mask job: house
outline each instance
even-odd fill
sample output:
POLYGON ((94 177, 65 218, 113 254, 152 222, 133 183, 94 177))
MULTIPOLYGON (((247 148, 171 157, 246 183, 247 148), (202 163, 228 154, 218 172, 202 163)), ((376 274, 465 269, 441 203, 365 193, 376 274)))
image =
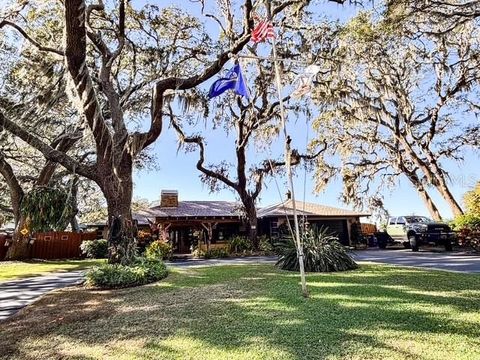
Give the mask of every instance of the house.
MULTIPOLYGON (((356 223, 360 223, 360 218, 370 216, 370 214, 357 212, 344 209, 317 204, 299 201, 295 201, 295 205, 299 221, 303 221, 313 227, 319 228, 321 227, 328 228, 330 232, 338 236, 339 240, 342 244, 347 246, 352 244, 352 224, 356 223)), ((293 225, 294 203, 287 193, 287 200, 283 202, 259 209, 257 213, 259 220, 259 233, 272 237, 276 236, 280 227, 288 221, 293 225)))
MULTIPOLYGON (((177 191, 164 190, 161 194, 160 204, 138 213, 133 217, 139 220, 144 219, 156 225, 159 237, 172 243, 175 252, 184 254, 189 253, 198 242, 203 243, 208 239, 213 246, 223 244, 234 235, 246 235, 247 230, 239 203, 224 201, 179 201, 177 191)), ((316 204, 297 201, 295 203, 299 219, 307 222, 312 226, 324 226, 339 237, 340 242, 345 245, 350 245, 352 236, 351 227, 353 223, 359 223, 360 218, 370 216, 368 214, 316 204)), ((288 221, 293 222, 293 201, 288 197, 285 202, 258 209, 258 234, 273 237, 277 235, 280 227, 288 221)))

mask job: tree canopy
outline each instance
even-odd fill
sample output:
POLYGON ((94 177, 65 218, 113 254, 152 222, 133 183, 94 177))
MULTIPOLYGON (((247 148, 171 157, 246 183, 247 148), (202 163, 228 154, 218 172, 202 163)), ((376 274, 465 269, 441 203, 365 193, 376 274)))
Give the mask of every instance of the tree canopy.
POLYGON ((480 133, 475 106, 478 93, 478 82, 480 78, 478 51, 478 28, 466 25, 464 31, 446 33, 441 38, 425 39, 412 39, 410 33, 406 34, 390 28, 390 24, 383 18, 375 19, 372 13, 363 12, 338 30, 337 47, 329 63, 330 70, 315 94, 316 101, 324 109, 315 123, 318 133, 318 139, 332 139, 329 154, 340 156, 340 164, 325 163, 317 171, 319 184, 323 185, 337 168, 341 174, 344 185, 343 200, 358 206, 382 206, 382 198, 385 188, 396 186, 399 176, 405 176, 417 191, 433 217, 439 220, 440 214, 428 192, 432 189, 436 189, 449 205, 454 215, 460 215, 463 211, 449 188, 449 175, 442 166, 446 162, 462 162, 465 149, 477 146, 471 135, 480 133))

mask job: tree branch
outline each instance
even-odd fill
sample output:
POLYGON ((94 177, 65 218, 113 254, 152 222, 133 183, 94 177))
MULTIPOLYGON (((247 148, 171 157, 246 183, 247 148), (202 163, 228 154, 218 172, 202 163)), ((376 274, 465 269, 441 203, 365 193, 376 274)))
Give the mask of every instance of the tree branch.
POLYGON ((151 125, 149 131, 145 133, 137 133, 136 136, 141 137, 142 149, 153 143, 158 137, 162 130, 162 126, 164 99, 164 93, 168 90, 185 90, 193 88, 216 75, 230 58, 232 54, 236 54, 241 51, 246 44, 250 41, 251 33, 250 34, 253 23, 251 14, 253 9, 252 0, 245 0, 244 5, 244 28, 242 33, 228 50, 220 54, 216 60, 201 73, 187 78, 172 77, 158 81, 155 85, 152 95, 151 120, 151 125))
POLYGON ((207 176, 218 180, 222 182, 228 186, 236 190, 238 188, 237 184, 229 179, 224 175, 204 167, 205 157, 205 148, 203 140, 200 136, 193 136, 189 137, 185 136, 184 132, 175 120, 174 114, 170 114, 170 121, 172 126, 179 136, 181 142, 184 143, 196 144, 200 150, 199 155, 199 159, 196 165, 197 169, 207 176))
POLYGON ((25 32, 20 26, 14 23, 7 20, 2 20, 0 23, 0 29, 4 27, 5 26, 9 26, 17 30, 22 36, 39 50, 41 51, 53 53, 62 56, 64 56, 64 52, 61 50, 45 46, 44 46, 39 43, 25 32))
MULTIPOLYGON (((12 208, 12 213, 14 214, 15 220, 18 220, 20 215, 20 207, 24 194, 24 192, 20 185, 20 184, 10 164, 6 161, 2 152, 0 152, 0 173, 4 178, 7 184, 10 191, 10 196, 12 208)), ((1 120, 1 112, 0 114, 0 122, 1 120)))
MULTIPOLYGON (((59 137, 53 141, 51 145, 52 149, 55 149, 63 153, 65 153, 70 149, 81 139, 82 135, 81 133, 73 134, 64 134, 59 137)), ((50 160, 47 160, 46 164, 41 171, 36 181, 36 185, 48 185, 48 184, 56 169, 59 164, 50 160)))
POLYGON ((0 110, 0 130, 5 129, 11 133, 24 141, 42 153, 46 159, 59 163, 71 172, 77 173, 92 180, 96 180, 97 178, 95 167, 87 166, 79 163, 63 152, 53 148, 26 130, 5 117, 3 113, 0 110))
POLYGON ((65 31, 66 43, 65 52, 67 68, 73 80, 78 97, 81 100, 82 108, 78 110, 84 115, 93 134, 97 147, 97 159, 105 160, 110 158, 112 147, 112 137, 104 120, 99 102, 93 86, 92 79, 89 73, 86 61, 86 26, 85 22, 86 12, 85 0, 70 0, 65 2, 65 31))

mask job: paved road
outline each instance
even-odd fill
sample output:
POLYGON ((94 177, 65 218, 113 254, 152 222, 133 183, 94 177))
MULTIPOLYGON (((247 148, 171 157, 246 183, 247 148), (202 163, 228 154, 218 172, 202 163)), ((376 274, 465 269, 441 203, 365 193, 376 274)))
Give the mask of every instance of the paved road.
MULTIPOLYGON (((463 253, 448 253, 444 252, 440 253, 427 251, 413 252, 411 250, 399 249, 393 249, 385 250, 373 249, 371 250, 360 250, 352 253, 353 257, 358 261, 366 261, 396 265, 422 267, 426 268, 471 273, 480 273, 480 255, 470 255, 463 253)), ((201 260, 197 259, 187 260, 178 260, 173 262, 169 262, 168 265, 175 267, 210 266, 228 265, 265 264, 275 264, 277 257, 246 257, 244 258, 235 258, 217 259, 201 260)))
POLYGON ((33 302, 46 293, 55 289, 78 284, 83 282, 84 273, 81 271, 75 271, 71 272, 55 273, 47 275, 15 280, 4 282, 0 282, 0 321, 9 317, 25 306, 33 302))
POLYGON ((354 258, 359 261, 369 261, 396 265, 421 267, 435 269, 445 270, 469 273, 480 273, 480 255, 471 255, 463 253, 439 253, 423 251, 417 252, 412 252, 411 250, 399 249, 384 250, 374 249, 370 250, 363 250, 354 252, 354 258))
POLYGON ((274 256, 260 256, 258 257, 245 257, 235 258, 213 259, 209 259, 205 260, 201 259, 181 260, 171 261, 173 262, 167 262, 167 265, 174 267, 191 267, 208 266, 231 265, 238 265, 261 264, 275 264, 278 258, 274 256))

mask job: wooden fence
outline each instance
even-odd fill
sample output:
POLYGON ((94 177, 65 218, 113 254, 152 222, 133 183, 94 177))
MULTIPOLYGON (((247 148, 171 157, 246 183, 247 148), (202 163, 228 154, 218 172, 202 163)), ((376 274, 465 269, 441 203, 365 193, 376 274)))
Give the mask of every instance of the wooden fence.
POLYGON ((95 240, 97 236, 96 232, 86 233, 58 232, 48 232, 46 233, 39 233, 35 234, 33 244, 31 250, 31 258, 44 259, 56 259, 77 258, 81 258, 80 244, 85 240, 95 240))

